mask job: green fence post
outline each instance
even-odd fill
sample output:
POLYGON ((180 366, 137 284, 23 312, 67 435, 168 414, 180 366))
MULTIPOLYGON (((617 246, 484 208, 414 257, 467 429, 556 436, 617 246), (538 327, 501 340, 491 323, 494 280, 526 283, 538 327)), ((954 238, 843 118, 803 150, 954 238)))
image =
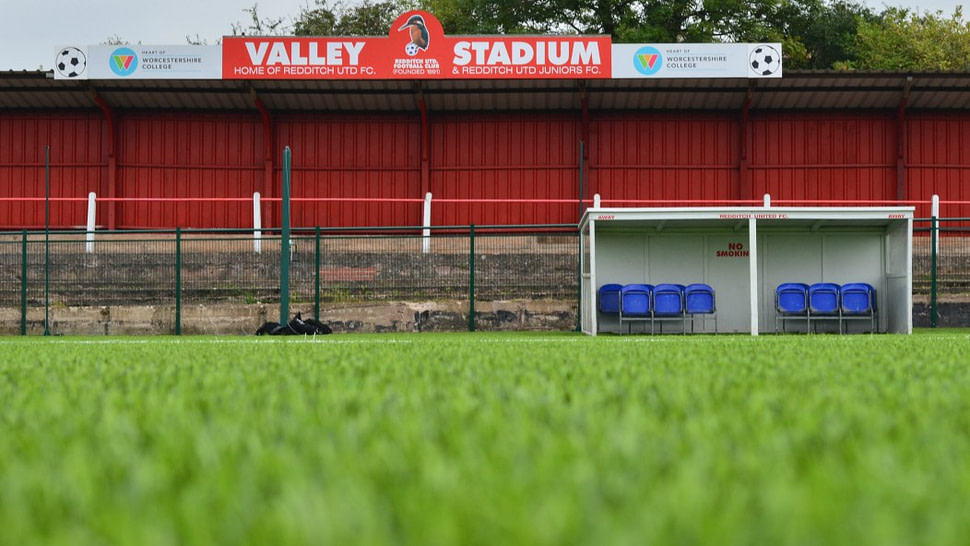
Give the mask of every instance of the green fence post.
POLYGON ((50 146, 47 146, 45 157, 45 315, 44 336, 51 336, 50 323, 50 146))
POLYGON ((583 260, 582 233, 580 230, 576 244, 578 248, 578 254, 579 259, 577 265, 577 313, 576 332, 582 332, 582 276, 583 260))
POLYGON ((287 324, 289 320, 289 297, 290 241, 290 184, 291 152, 289 146, 284 148, 283 159, 282 195, 281 212, 281 244, 280 251, 281 255, 280 270, 280 324, 287 324))
MULTIPOLYGON (((583 161, 585 145, 584 141, 580 140, 579 173, 579 216, 576 223, 582 222, 584 210, 584 165, 583 161)), ((581 332, 581 323, 582 303, 581 299, 582 281, 582 258, 580 258, 577 270, 577 285, 578 289, 577 296, 577 315, 576 332, 581 332)), ((577 246, 580 246, 580 253, 582 250, 579 239, 577 239, 577 246)), ((580 232, 580 237, 583 235, 580 232)))
POLYGON ((315 232, 315 263, 314 310, 314 318, 319 321, 320 313, 320 261, 321 257, 320 252, 320 227, 316 225, 315 232))
POLYGON ((27 335, 27 309, 28 273, 28 253, 27 249, 28 237, 28 233, 25 228, 22 232, 22 247, 21 282, 21 335, 27 335))
POLYGON ((175 335, 181 335, 181 295, 182 291, 181 280, 182 244, 181 246, 181 228, 177 226, 176 231, 175 273, 175 335))
POLYGON ((470 271, 469 294, 470 301, 469 324, 469 332, 475 332, 475 228, 474 224, 470 224, 470 271))
POLYGON ((936 251, 937 231, 938 229, 936 215, 930 218, 930 328, 936 328, 938 317, 938 311, 936 307, 936 251))

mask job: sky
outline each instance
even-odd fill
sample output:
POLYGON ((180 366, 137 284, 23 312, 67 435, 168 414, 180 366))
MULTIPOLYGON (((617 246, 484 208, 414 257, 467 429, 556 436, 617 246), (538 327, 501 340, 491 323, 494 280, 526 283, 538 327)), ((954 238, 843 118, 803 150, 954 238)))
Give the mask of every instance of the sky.
MULTIPOLYGON (((51 69, 56 51, 67 45, 98 45, 116 37, 133 44, 154 45, 187 45, 187 37, 205 41, 211 45, 217 44, 222 36, 232 34, 233 23, 238 23, 245 28, 251 20, 246 10, 256 4, 261 20, 283 18, 289 23, 298 16, 302 9, 315 6, 314 0, 273 0, 261 3, 250 0, 165 0, 161 1, 129 0, 0 0, 0 71, 51 69)), ((880 12, 887 6, 897 6, 926 11, 942 11, 949 16, 957 5, 967 5, 970 12, 970 0, 867 0, 865 4, 880 12)))

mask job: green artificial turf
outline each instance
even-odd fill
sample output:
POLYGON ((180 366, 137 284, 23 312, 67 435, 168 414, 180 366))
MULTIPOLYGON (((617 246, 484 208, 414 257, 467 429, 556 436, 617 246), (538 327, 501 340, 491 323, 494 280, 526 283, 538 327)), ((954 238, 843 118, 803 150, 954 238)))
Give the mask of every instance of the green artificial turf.
POLYGON ((968 330, 950 330, 912 335, 674 336, 585 336, 565 333, 340 335, 312 338, 0 338, 0 544, 91 545, 333 544, 726 545, 962 545, 970 533, 970 348, 968 330))

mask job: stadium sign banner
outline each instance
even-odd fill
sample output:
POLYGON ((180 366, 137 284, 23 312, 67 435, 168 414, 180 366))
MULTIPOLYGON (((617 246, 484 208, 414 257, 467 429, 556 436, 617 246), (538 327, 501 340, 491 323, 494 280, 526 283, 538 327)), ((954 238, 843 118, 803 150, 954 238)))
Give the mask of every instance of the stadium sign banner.
POLYGON ((731 44, 727 43, 699 44, 676 43, 672 44, 614 44, 612 48, 612 78, 618 79, 643 78, 665 78, 680 79, 703 78, 782 78, 782 48, 780 43, 750 44, 731 44))
POLYGON ((392 26, 388 37, 224 37, 222 45, 222 79, 337 79, 358 80, 415 79, 578 79, 609 78, 611 73, 611 39, 607 36, 445 36, 439 21, 428 12, 410 11, 398 17, 392 26))
POLYGON ((59 48, 55 58, 54 73, 55 79, 95 79, 100 80, 123 79, 222 79, 222 48, 217 46, 171 45, 93 45, 84 47, 70 46, 59 48))

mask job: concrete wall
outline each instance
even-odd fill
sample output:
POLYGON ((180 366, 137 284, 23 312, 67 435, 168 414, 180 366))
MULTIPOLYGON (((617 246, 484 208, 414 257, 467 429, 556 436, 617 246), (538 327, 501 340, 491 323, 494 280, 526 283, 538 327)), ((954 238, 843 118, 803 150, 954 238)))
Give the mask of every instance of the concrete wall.
MULTIPOLYGON (((335 306, 322 310, 320 318, 334 329, 334 333, 379 332, 468 331, 468 302, 436 303, 415 303, 363 304, 335 306)), ((111 307, 56 307, 51 310, 53 333, 59 335, 153 335, 174 333, 174 309, 170 306, 115 306, 111 307)), ((506 302, 481 302, 476 305, 476 329, 486 331, 544 330, 573 331, 576 323, 576 302, 548 301, 510 301, 506 302)), ((257 304, 247 305, 224 304, 183 308, 183 335, 250 335, 265 321, 277 319, 278 307, 257 304)), ((961 298, 950 298, 939 302, 939 327, 970 327, 970 303, 961 298)), ((20 335, 20 309, 0 308, 0 335, 20 335)), ((914 302, 913 320, 916 327, 930 327, 930 306, 927 298, 921 297, 914 302)), ((44 308, 28 308, 28 335, 43 334, 44 308)), ((295 308, 308 316, 312 315, 312 309, 295 308)))
MULTIPOLYGON (((330 326, 335 333, 468 331, 469 327, 469 302, 450 302, 347 304, 321 306, 320 320, 330 326)), ((53 306, 50 310, 52 333, 56 335, 143 335, 174 334, 175 310, 173 306, 129 306, 81 307, 53 306)), ((475 329, 485 331, 546 330, 570 331, 576 328, 577 303, 573 301, 544 301, 515 300, 513 301, 477 302, 475 310, 475 329)), ((182 335, 251 335, 264 322, 278 320, 279 307, 262 304, 213 304, 207 305, 182 306, 182 335)), ((20 309, 0 307, 0 335, 20 335, 20 309)), ((30 307, 28 311, 28 335, 41 335, 44 331, 44 307, 30 307)), ((290 306, 291 313, 302 312, 304 317, 312 317, 312 306, 290 306)))

